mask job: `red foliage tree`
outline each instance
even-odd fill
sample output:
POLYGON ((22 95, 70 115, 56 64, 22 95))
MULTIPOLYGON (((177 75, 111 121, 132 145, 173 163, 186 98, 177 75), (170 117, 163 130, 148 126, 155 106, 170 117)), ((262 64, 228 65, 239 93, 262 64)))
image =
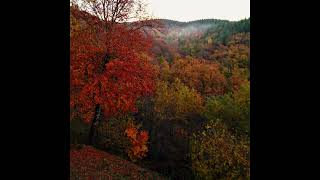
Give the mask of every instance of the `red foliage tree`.
POLYGON ((152 94, 154 87, 154 71, 151 65, 148 61, 141 58, 141 54, 147 52, 151 46, 150 40, 139 31, 134 31, 121 24, 114 25, 112 29, 107 31, 99 25, 99 21, 87 13, 72 9, 71 14, 80 28, 75 28, 71 37, 71 48, 70 52, 71 66, 71 87, 70 91, 71 97, 70 103, 71 109, 71 118, 75 116, 80 116, 85 122, 92 123, 89 136, 91 142, 92 133, 92 129, 101 114, 100 112, 104 112, 105 117, 116 116, 122 113, 136 111, 135 102, 140 96, 148 95, 152 94))

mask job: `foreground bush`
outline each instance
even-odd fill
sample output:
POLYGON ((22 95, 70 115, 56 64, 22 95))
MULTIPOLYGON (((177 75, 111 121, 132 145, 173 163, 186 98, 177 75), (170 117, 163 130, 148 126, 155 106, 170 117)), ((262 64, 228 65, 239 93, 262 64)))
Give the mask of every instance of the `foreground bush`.
POLYGON ((95 145, 100 148, 124 157, 128 157, 132 160, 136 161, 135 160, 143 158, 148 150, 147 146, 148 136, 148 132, 140 130, 138 125, 135 123, 133 118, 129 116, 123 116, 115 118, 109 118, 108 120, 100 122, 97 128, 95 141, 95 145))
POLYGON ((250 173, 250 159, 249 155, 250 153, 249 144, 247 140, 243 139, 236 139, 227 129, 224 124, 217 121, 208 121, 203 127, 203 129, 197 133, 195 133, 191 139, 191 152, 192 170, 196 179, 249 179, 250 173))
POLYGON ((146 154, 148 151, 147 143, 148 143, 149 136, 147 131, 139 131, 138 126, 132 122, 129 122, 127 127, 125 131, 126 136, 130 139, 131 145, 131 146, 127 151, 128 155, 132 161, 137 161, 135 160, 141 159, 146 156, 146 154))

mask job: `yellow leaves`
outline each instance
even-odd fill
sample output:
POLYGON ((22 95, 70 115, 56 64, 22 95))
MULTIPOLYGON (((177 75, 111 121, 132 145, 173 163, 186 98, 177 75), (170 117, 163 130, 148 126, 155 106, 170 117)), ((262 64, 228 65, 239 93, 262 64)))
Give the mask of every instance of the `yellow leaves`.
POLYGON ((206 128, 200 131, 193 135, 190 142, 191 146, 191 151, 192 169, 194 173, 199 179, 203 179, 207 178, 212 179, 247 179, 248 175, 250 171, 250 161, 249 157, 250 153, 250 145, 248 140, 244 138, 237 139, 237 138, 233 136, 231 132, 227 130, 227 128, 224 124, 214 121, 209 121, 203 126, 206 128))
POLYGON ((210 36, 207 40, 208 45, 209 45, 213 44, 213 40, 210 36))
POLYGON ((161 70, 160 79, 167 81, 168 80, 169 80, 171 75, 169 63, 165 60, 163 60, 163 61, 160 65, 160 72, 161 70))
POLYGON ((141 150, 141 151, 146 152, 148 152, 148 149, 146 145, 142 145, 141 150))
POLYGON ((166 115, 171 118, 178 118, 182 117, 186 114, 191 112, 193 113, 202 112, 203 101, 200 94, 184 85, 179 79, 175 79, 175 81, 171 84, 164 82, 158 82, 155 103, 154 111, 161 115, 166 115))

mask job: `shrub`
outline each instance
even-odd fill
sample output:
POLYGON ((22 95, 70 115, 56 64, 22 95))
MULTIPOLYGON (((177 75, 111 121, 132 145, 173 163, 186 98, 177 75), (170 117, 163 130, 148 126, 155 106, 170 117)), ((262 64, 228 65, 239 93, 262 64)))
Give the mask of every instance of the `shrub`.
POLYGON ((217 121, 212 121, 212 120, 203 125, 203 129, 192 135, 190 144, 191 146, 191 153, 192 169, 194 176, 198 179, 249 179, 250 169, 250 156, 249 141, 242 138, 237 140, 227 129, 224 124, 217 121))
POLYGON ((141 131, 139 132, 137 125, 136 125, 132 122, 130 122, 127 127, 125 131, 126 136, 130 139, 131 145, 130 149, 127 150, 128 155, 131 160, 134 161, 141 159, 146 156, 146 154, 148 151, 147 143, 149 138, 148 132, 146 131, 141 131))
POLYGON ((124 115, 116 118, 109 118, 108 120, 100 122, 97 128, 96 143, 95 145, 100 148, 119 155, 123 157, 127 157, 128 156, 131 160, 135 161, 144 157, 148 151, 147 142, 149 137, 148 132, 139 130, 140 126, 135 123, 133 117, 128 115, 124 115))

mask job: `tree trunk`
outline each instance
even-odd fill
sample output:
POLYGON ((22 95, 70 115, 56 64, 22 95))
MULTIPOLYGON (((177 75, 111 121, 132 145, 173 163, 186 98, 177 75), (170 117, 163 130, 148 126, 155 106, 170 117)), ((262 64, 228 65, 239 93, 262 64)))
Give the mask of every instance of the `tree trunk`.
POLYGON ((87 144, 92 145, 93 145, 94 135, 95 128, 97 125, 97 124, 99 121, 101 114, 101 109, 100 105, 96 105, 95 111, 95 115, 92 121, 89 133, 89 143, 87 144))
MULTIPOLYGON (((89 133, 89 139, 88 143, 89 145, 93 145, 94 137, 94 135, 95 129, 101 119, 101 107, 98 103, 95 108, 95 114, 93 119, 91 125, 89 133)), ((108 54, 106 54, 103 60, 103 70, 105 66, 109 61, 110 57, 108 54)))

